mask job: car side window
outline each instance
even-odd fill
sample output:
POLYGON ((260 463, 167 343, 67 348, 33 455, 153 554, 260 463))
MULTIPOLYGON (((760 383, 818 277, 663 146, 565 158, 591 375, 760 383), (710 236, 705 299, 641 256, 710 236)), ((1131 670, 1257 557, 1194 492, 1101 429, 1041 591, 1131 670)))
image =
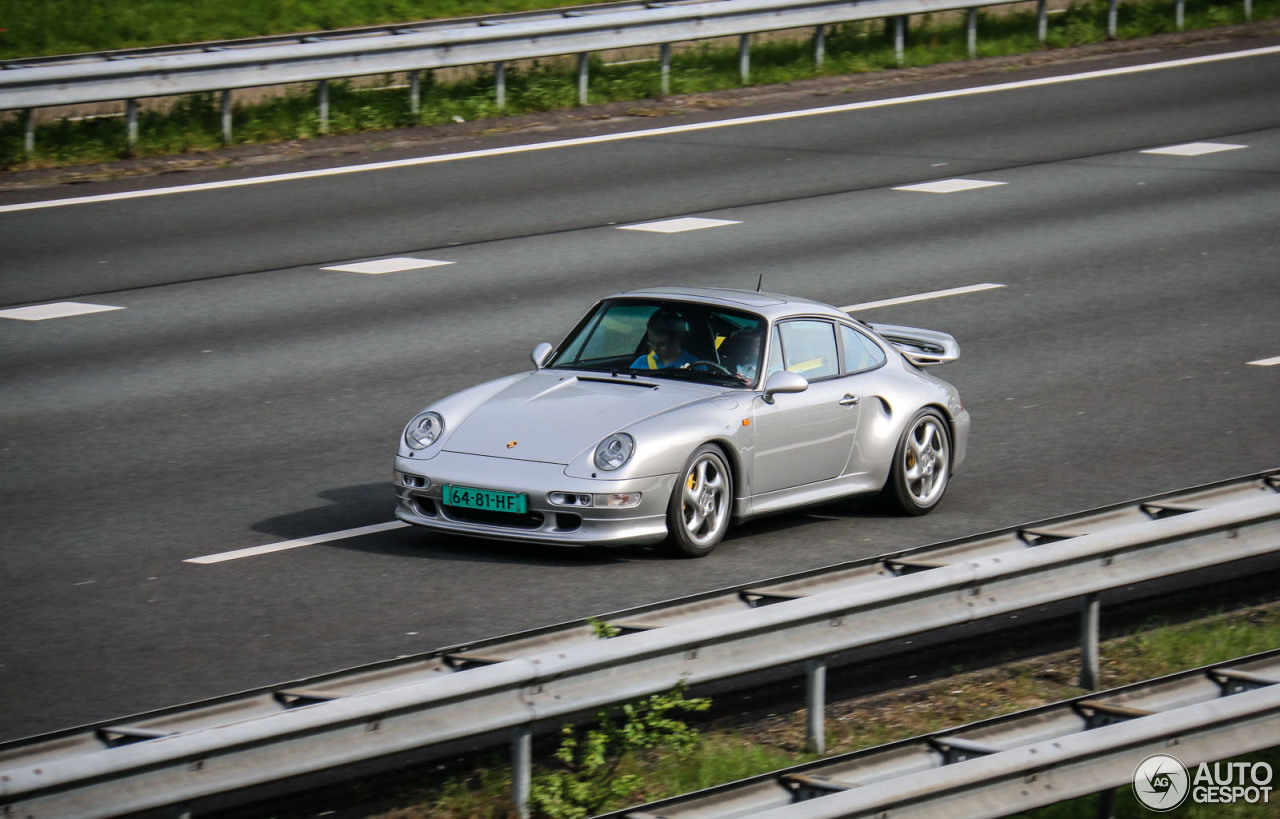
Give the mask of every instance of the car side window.
POLYGON ((882 349, 871 339, 855 329, 846 325, 840 324, 839 328, 844 355, 844 370, 845 374, 860 372, 877 367, 885 362, 886 356, 882 349))
POLYGON ((784 368, 812 380, 835 375, 839 373, 835 329, 830 322, 814 320, 797 320, 784 322, 778 325, 780 332, 784 368))

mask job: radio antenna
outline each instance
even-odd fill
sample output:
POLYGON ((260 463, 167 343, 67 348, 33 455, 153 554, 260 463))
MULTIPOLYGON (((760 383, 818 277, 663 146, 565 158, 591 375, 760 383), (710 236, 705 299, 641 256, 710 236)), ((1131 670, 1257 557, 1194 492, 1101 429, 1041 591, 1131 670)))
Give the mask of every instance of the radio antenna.
POLYGON ((757 285, 756 292, 760 292, 761 290, 763 278, 762 272, 759 276, 757 285))

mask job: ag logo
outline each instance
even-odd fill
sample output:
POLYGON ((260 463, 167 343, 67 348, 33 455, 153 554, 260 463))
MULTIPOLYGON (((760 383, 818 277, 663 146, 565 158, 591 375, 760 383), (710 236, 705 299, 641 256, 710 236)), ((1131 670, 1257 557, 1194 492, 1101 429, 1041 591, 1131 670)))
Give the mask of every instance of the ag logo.
POLYGON ((1189 790, 1189 778, 1187 770, 1177 758, 1166 754, 1157 754, 1148 757, 1142 761, 1134 772, 1133 781, 1134 794, 1140 803, 1153 811, 1164 812, 1176 808, 1186 800, 1189 790))

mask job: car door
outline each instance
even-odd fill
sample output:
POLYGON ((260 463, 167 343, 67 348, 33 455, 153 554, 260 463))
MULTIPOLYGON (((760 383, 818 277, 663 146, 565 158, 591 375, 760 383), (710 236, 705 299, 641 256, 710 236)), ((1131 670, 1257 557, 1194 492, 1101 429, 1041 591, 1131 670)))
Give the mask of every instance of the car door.
POLYGON ((868 464, 865 448, 867 435, 874 433, 876 427, 872 414, 880 405, 880 395, 884 387, 882 368, 887 360, 887 355, 880 345, 866 334, 852 326, 837 322, 837 332, 840 338, 843 380, 849 392, 859 397, 860 427, 856 435, 849 461, 845 469, 845 475, 866 473, 869 468, 874 468, 875 457, 868 464))
POLYGON ((755 399, 755 448, 752 478, 752 494, 756 495, 834 478, 844 473, 849 460, 858 424, 861 400, 850 379, 842 373, 838 349, 836 324, 828 319, 792 319, 776 325, 770 341, 768 373, 783 368, 804 376, 809 380, 809 388, 802 393, 776 395, 771 405, 760 398, 755 399))

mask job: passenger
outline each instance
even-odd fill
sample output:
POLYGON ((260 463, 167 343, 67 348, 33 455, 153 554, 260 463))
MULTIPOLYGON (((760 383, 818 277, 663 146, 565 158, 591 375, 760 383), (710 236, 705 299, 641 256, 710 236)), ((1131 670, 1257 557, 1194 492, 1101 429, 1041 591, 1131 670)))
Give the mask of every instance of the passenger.
POLYGON ((697 357, 682 348, 683 339, 689 330, 689 323, 680 313, 661 307, 648 318, 646 338, 651 348, 650 353, 638 357, 631 365, 631 369, 660 369, 685 367, 697 361, 697 357))
POLYGON ((763 328, 749 328, 738 331, 724 341, 721 351, 721 357, 730 372, 745 383, 751 386, 756 380, 764 347, 764 335, 763 328))

